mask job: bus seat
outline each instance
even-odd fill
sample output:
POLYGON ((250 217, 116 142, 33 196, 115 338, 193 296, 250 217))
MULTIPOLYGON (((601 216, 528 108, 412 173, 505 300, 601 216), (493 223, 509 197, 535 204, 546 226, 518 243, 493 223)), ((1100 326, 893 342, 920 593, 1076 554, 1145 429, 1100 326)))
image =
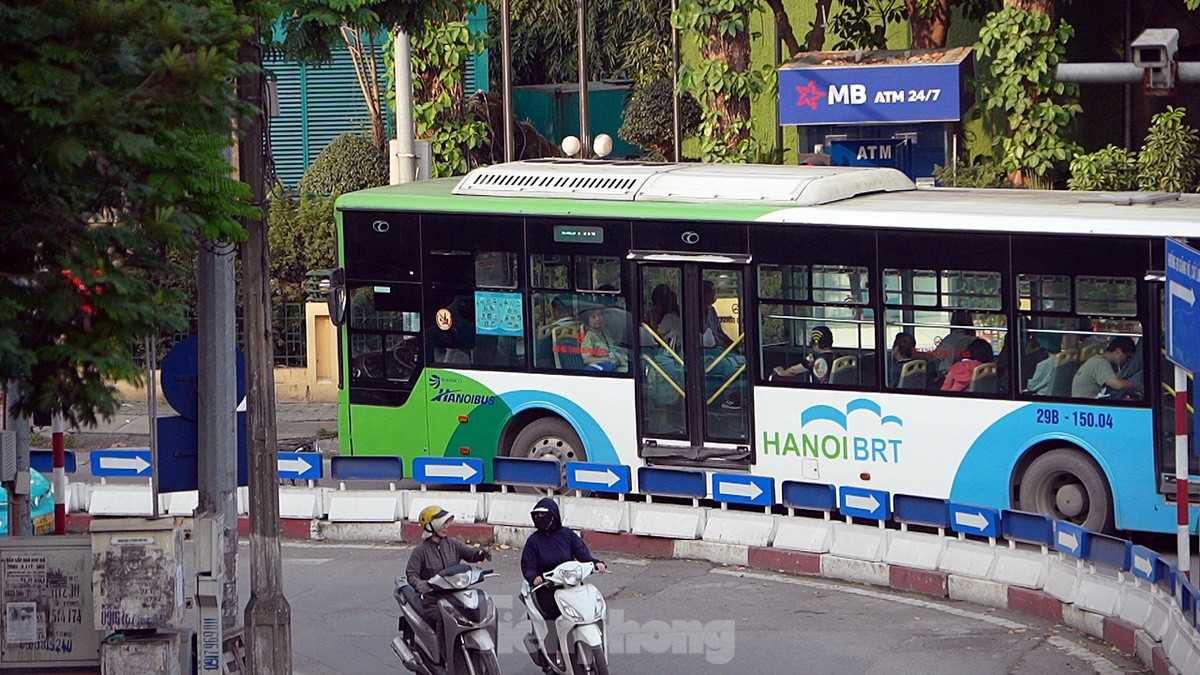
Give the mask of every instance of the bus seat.
POLYGON ((575 325, 568 325, 552 328, 552 345, 555 367, 560 370, 583 370, 585 366, 582 357, 582 346, 579 337, 579 327, 575 325))
POLYGON ((846 385, 851 384, 858 384, 857 380, 858 370, 858 357, 853 355, 847 355, 835 359, 832 365, 829 380, 830 384, 846 385))
POLYGON ((1051 395, 1059 397, 1070 397, 1073 379, 1081 364, 1078 358, 1078 350, 1071 349, 1062 351, 1054 356, 1054 366, 1055 370, 1054 381, 1051 395))
POLYGON ((1086 345, 1081 349, 1079 359, 1081 363, 1086 361, 1095 356, 1103 352, 1106 347, 1106 343, 1092 343, 1086 345))
POLYGON ((974 368, 971 381, 969 385, 968 391, 978 393, 996 393, 997 389, 997 364, 993 362, 980 364, 974 368))
POLYGON ((916 358, 904 363, 901 367, 901 371, 899 380, 897 386, 900 389, 925 389, 927 373, 928 363, 925 359, 916 358))

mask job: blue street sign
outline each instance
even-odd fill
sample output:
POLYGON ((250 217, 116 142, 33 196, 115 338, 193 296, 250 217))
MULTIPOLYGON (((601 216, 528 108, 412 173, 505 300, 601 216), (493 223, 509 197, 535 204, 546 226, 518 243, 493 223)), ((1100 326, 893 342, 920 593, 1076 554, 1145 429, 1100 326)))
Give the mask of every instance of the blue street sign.
POLYGON ((652 467, 639 467, 638 472, 639 491, 648 494, 703 498, 707 496, 707 480, 704 472, 652 467))
POLYGON ((484 478, 484 464, 482 459, 466 457, 416 457, 412 463, 413 479, 420 483, 433 484, 445 484, 468 485, 482 483, 484 478))
POLYGON ((771 477, 740 474, 729 474, 713 473, 712 478, 712 491, 713 499, 725 502, 766 507, 772 505, 774 497, 774 481, 771 477))
POLYGON ((1166 265, 1167 321, 1166 331, 1167 347, 1167 358, 1193 374, 1200 372, 1200 309, 1197 305, 1197 297, 1200 293, 1200 252, 1172 239, 1166 239, 1166 265))
POLYGON ((970 534, 988 537, 999 537, 1000 515, 998 510, 992 508, 980 507, 951 503, 950 506, 952 531, 966 534, 970 534))
MULTIPOLYGON (((198 369, 199 357, 198 336, 192 334, 175 345, 164 357, 160 373, 161 384, 164 397, 170 405, 180 416, 195 421, 198 417, 198 369)), ((236 395, 239 402, 243 401, 246 394, 245 375, 245 358, 241 350, 237 349, 235 355, 236 381, 235 379, 236 395)))
POLYGON ((627 493, 631 490, 631 470, 629 466, 599 463, 577 462, 570 462, 566 464, 567 474, 567 485, 570 490, 586 490, 598 492, 627 493))
POLYGON ((495 483, 541 487, 559 487, 562 483, 562 470, 560 462, 556 459, 538 459, 507 457, 494 457, 493 462, 493 479, 495 483))
POLYGON ((93 450, 90 454, 90 465, 92 476, 136 476, 147 477, 151 476, 151 453, 149 448, 137 449, 103 449, 93 450))
POLYGON ((1130 571, 1137 577, 1149 582, 1154 582, 1158 580, 1160 573, 1157 554, 1150 550, 1142 546, 1135 545, 1132 549, 1131 558, 1130 571))
POLYGON ((358 456, 346 455, 332 457, 330 464, 330 477, 336 480, 372 480, 397 481, 404 479, 403 462, 398 456, 358 456))
MULTIPOLYGON (((156 422, 159 443, 158 450, 159 488, 161 492, 178 492, 198 489, 198 433, 196 421, 181 416, 159 417, 156 422)), ((237 485, 248 486, 246 412, 238 412, 236 421, 237 447, 237 485)))
POLYGON ((323 470, 322 455, 318 453, 280 452, 277 455, 278 475, 280 479, 315 480, 322 478, 323 470))
POLYGON ((1055 532, 1054 549, 1077 558, 1084 558, 1089 554, 1091 533, 1086 529, 1073 524, 1061 521, 1055 521, 1055 532))
MULTIPOLYGON (((31 449, 30 456, 30 463, 31 467, 45 474, 51 474, 53 470, 53 451, 44 449, 31 449)), ((74 473, 77 466, 75 452, 71 450, 64 450, 64 473, 74 473)))
POLYGON ((879 520, 887 520, 890 515, 890 494, 885 491, 847 486, 840 488, 839 499, 839 510, 845 516, 879 520))
POLYGON ((950 506, 948 500, 935 498, 900 494, 895 494, 893 498, 893 518, 897 521, 905 523, 925 525, 933 527, 948 528, 951 524, 950 506))
POLYGON ((783 504, 789 507, 830 512, 836 509, 837 500, 835 490, 832 485, 797 481, 784 481, 781 488, 783 504))

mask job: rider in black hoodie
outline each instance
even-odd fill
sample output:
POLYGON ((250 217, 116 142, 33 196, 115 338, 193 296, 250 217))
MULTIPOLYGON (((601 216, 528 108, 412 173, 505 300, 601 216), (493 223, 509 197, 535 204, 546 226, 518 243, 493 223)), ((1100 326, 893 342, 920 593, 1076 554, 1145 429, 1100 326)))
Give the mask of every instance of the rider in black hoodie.
MULTIPOLYGON (((536 531, 527 538, 522 554, 521 563, 523 576, 532 587, 542 583, 542 573, 550 571, 564 562, 572 560, 595 563, 597 571, 604 572, 607 566, 592 555, 584 542, 575 532, 562 526, 559 510, 553 499, 547 497, 538 501, 531 513, 536 531)), ((560 612, 554 600, 554 588, 547 586, 535 591, 535 598, 544 618, 551 622, 559 616, 560 612)))

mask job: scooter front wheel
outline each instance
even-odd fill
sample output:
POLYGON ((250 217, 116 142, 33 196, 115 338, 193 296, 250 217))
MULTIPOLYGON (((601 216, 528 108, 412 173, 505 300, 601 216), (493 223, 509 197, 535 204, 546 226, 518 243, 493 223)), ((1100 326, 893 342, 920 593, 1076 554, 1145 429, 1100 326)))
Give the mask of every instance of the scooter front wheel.
POLYGON ((496 654, 491 651, 473 651, 468 651, 467 658, 469 659, 472 671, 478 675, 502 675, 496 654))
POLYGON ((572 656, 572 669, 576 674, 597 675, 609 675, 609 671, 606 654, 602 646, 590 647, 582 643, 578 643, 572 656))

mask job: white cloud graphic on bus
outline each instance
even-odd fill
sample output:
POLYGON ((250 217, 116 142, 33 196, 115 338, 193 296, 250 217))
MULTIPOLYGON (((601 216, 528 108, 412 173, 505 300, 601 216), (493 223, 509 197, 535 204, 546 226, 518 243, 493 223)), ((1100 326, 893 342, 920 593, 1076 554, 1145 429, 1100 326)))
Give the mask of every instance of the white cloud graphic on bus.
POLYGON ((847 402, 845 412, 829 405, 816 405, 802 411, 800 417, 800 423, 802 427, 812 422, 824 420, 831 421, 844 429, 848 429, 847 420, 850 414, 860 410, 872 411, 880 421, 880 425, 893 424, 903 427, 903 422, 900 417, 893 415, 884 416, 881 408, 876 402, 866 399, 857 399, 847 402))

